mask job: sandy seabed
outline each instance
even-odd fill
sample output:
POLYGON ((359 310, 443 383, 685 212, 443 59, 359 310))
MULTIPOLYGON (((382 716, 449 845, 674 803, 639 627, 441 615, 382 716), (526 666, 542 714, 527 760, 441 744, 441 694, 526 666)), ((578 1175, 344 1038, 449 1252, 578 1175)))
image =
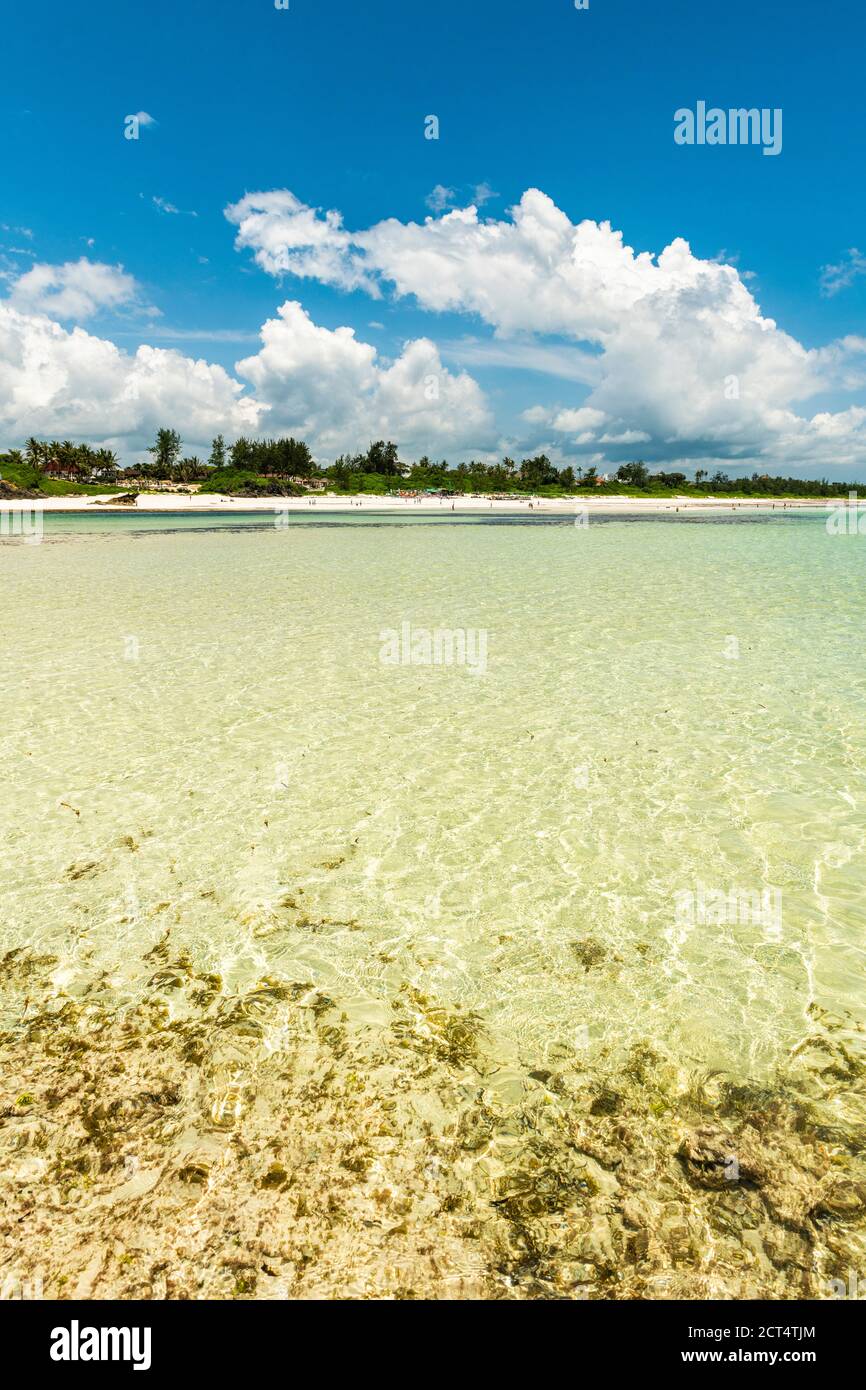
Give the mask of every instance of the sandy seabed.
MULTIPOLYGON (((851 937, 823 936, 819 967, 832 956, 854 965, 824 984, 824 1001, 839 999, 838 1012, 830 1013, 808 998, 797 1004, 796 1042, 779 1044, 781 1059, 752 1080, 749 1065, 727 1074, 689 1060, 695 1052, 645 1037, 643 1014, 615 1055, 604 1041, 591 1056, 552 1033, 541 1057, 537 1033, 519 1051, 490 1036, 471 999, 462 1008, 424 991, 410 957, 388 948, 389 922, 381 923, 378 898, 360 895, 356 878, 345 889, 311 891, 309 910, 282 898, 277 908, 300 941, 336 939, 332 950, 387 963, 387 992, 374 1022, 360 1021, 338 983, 312 983, 302 956, 281 967, 276 954, 235 988, 214 971, 223 969, 219 953, 201 962, 201 941, 219 940, 224 906, 214 906, 197 947, 180 906, 169 912, 173 869, 161 868, 149 896, 146 923, 128 938, 108 934, 109 956, 94 952, 101 932, 88 933, 88 918, 102 914, 108 890, 97 889, 77 907, 57 892, 67 880, 86 885, 100 867, 93 859, 94 826, 82 830, 82 859, 60 878, 46 869, 45 843, 34 840, 34 806, 60 804, 62 816, 79 816, 64 789, 80 786, 79 758, 102 774, 126 768, 132 750, 148 793, 180 802, 185 785, 159 779, 167 762, 173 770, 202 726, 233 750, 221 820, 207 826, 202 861, 210 875, 214 843, 228 856, 245 788, 250 808, 269 806, 274 798, 255 781, 257 761, 271 746, 225 741, 234 713, 228 697, 243 689, 244 647, 209 669, 207 688, 213 699, 205 721, 195 697, 203 680, 195 649, 183 668, 169 645, 170 661, 155 661, 140 704, 128 706, 133 719, 98 726, 101 743, 88 743, 68 713, 76 709, 68 694, 94 664, 61 636, 92 594, 91 608, 101 629, 108 613, 125 615, 135 585, 158 612, 150 620, 160 652, 162 611, 173 611, 184 634, 200 631, 181 602, 190 598, 185 570, 152 562, 149 547, 139 546, 135 567, 118 587, 113 546, 94 547, 94 568, 76 569, 72 546, 53 549, 70 606, 45 604, 34 638, 48 655, 42 664, 17 663, 28 682, 9 686, 7 720, 10 733, 21 727, 25 762, 8 761, 11 815, 6 843, 9 880, 20 879, 19 911, 28 923, 19 929, 10 910, 5 954, 0 961, 0 1283, 43 1288, 46 1298, 189 1298, 684 1299, 829 1299, 866 1267, 866 1035, 843 1007, 859 1008, 860 982, 856 911, 850 907, 851 937), (29 753, 33 709, 49 709, 55 721, 37 727, 64 774, 44 804, 35 799, 29 753), (33 842, 31 876, 26 871, 27 835, 33 842), (43 919, 57 924, 57 934, 42 934, 43 919), (68 970, 69 940, 74 946, 75 971, 68 970), (172 723, 165 709, 189 715, 172 723), (168 688, 178 691, 169 707, 168 688)), ((776 864, 792 857, 784 882, 792 884, 814 858, 812 841, 833 850, 843 879, 824 884, 824 912, 858 902, 861 827, 854 801, 837 797, 838 786, 855 786, 860 767, 857 736, 862 726, 856 701, 833 703, 834 691, 855 689, 861 669, 845 628, 845 665, 832 664, 818 638, 827 625, 823 607, 797 609, 786 548, 780 573, 769 567, 771 609, 796 615, 796 630, 768 626, 753 669, 744 664, 735 686, 743 700, 719 726, 731 748, 752 738, 745 701, 756 704, 757 678, 781 694, 759 720, 772 730, 781 727, 775 709, 787 711, 788 673, 802 652, 799 680, 819 694, 823 727, 839 730, 839 757, 828 756, 819 780, 800 783, 798 769, 815 767, 811 708, 793 726, 793 742, 775 739, 782 762, 768 761, 759 782, 749 761, 743 764, 743 784, 810 790, 808 815, 800 797, 776 830, 784 852, 770 842, 776 864), (808 859, 796 853, 803 841, 808 842, 808 859), (785 781, 785 766, 797 775, 785 781)), ((619 646, 622 680, 616 727, 627 725, 629 746, 615 743, 618 768, 656 800, 670 786, 669 761, 650 764, 652 776, 641 785, 643 751, 629 725, 634 709, 661 708, 661 686, 641 684, 641 668, 662 671, 695 630, 685 625, 647 659, 641 646, 619 646)), ((617 966, 610 939, 593 920, 579 929, 596 933, 573 942, 566 927, 560 943, 573 975, 551 973, 549 989, 588 989, 621 1005, 628 992, 609 992, 617 966)), ((393 783, 382 792, 398 810, 409 761, 416 760, 430 783, 431 806, 448 782, 437 782, 435 738, 425 747, 409 743, 404 761, 388 762, 389 752, 370 722, 370 757, 360 768, 388 769, 393 783)), ((831 596, 829 612, 851 613, 853 552, 827 545, 827 569, 808 569, 807 582, 831 596)), ((767 987, 759 1018, 782 1039, 779 1023, 787 956, 773 951, 748 977, 749 989, 767 987)), ((743 549, 742 563, 729 566, 739 587, 721 588, 718 651, 731 610, 763 611, 753 603, 754 572, 743 549)), ((230 629, 232 613, 250 613, 268 570, 239 566, 235 586, 216 615, 230 629)), ((85 687, 101 716, 139 667, 117 658, 95 668, 102 684, 85 687)), ((618 555, 608 561, 600 632, 573 657, 585 665, 585 651, 600 651, 606 624, 615 621, 615 586, 637 582, 618 555)), ((442 698, 451 698, 454 728, 469 724, 457 685, 421 704, 413 690, 412 723, 435 729, 442 698)), ((523 803, 533 813, 528 829, 569 815, 570 794, 552 800, 556 785, 544 774, 544 789, 523 803)), ((567 625, 578 586, 560 585, 569 609, 552 606, 548 583, 530 564, 522 569, 520 583, 553 609, 554 631, 567 625)), ((550 670, 549 649, 539 634, 516 622, 510 648, 521 657, 507 669, 533 672, 523 642, 537 637, 537 670, 550 670)), ((250 635, 266 673, 279 670, 284 638, 271 622, 250 635)), ((208 596, 234 538, 227 535, 198 557, 200 591, 208 596)), ((512 797, 510 773, 486 792, 485 826, 498 805, 497 834, 503 834, 512 797)), ((323 756, 316 775, 310 767, 303 780, 313 803, 330 785, 333 798, 347 795, 342 783, 333 790, 333 769, 340 764, 323 756)), ((696 992, 725 960, 740 962, 739 944, 724 942, 732 950, 710 958, 699 947, 691 980, 696 992)), ((488 603, 500 603, 510 594, 505 550, 498 569, 487 556, 488 603)), ((539 986, 518 950, 507 992, 510 999, 539 986)), ((679 856, 701 852, 714 831, 687 815, 691 838, 680 841, 679 856)), ((636 988, 644 989, 660 961, 632 942, 636 988)), ((554 688, 549 697, 558 714, 540 727, 554 763, 564 731, 554 688)), ((722 1031, 726 1022, 699 992, 686 997, 707 1028, 722 1031)), ((257 710, 281 711, 288 688, 280 677, 265 689, 257 710)), ((707 690, 716 692, 723 655, 691 668, 707 690)), ((604 692, 610 662, 606 657, 587 667, 588 691, 604 692)), ((617 867, 603 838, 584 856, 590 885, 590 865, 617 867)), ((329 550, 327 534, 312 528, 307 533, 312 556, 320 563, 329 550)), ((490 539, 524 543, 533 528, 500 528, 490 539)), ((100 815, 126 814, 127 782, 122 797, 92 808, 100 815)), ((403 699, 402 686, 384 698, 378 686, 376 709, 393 712, 403 699)), ((670 738, 698 748, 691 726, 674 720, 670 738)), ((355 726, 350 724, 333 757, 360 745, 355 726)), ((470 865, 484 853, 484 843, 468 838, 462 850, 470 865)), ((164 560, 189 549, 176 537, 155 553, 164 560)), ((193 850, 186 871, 208 900, 210 879, 198 881, 193 850)), ((388 835, 372 838, 365 853, 374 858, 389 847, 388 835)), ((469 745, 474 758, 484 758, 496 742, 479 739, 469 745)), ((644 828, 644 802, 638 800, 626 825, 644 828)), ((677 585, 655 586, 667 612, 677 585)), ((292 811, 307 846, 309 815, 292 811)), ((474 781, 467 801, 453 803, 474 819, 474 781)), ((398 564, 386 572, 398 597, 402 572, 398 564)), ((314 665, 309 667, 327 691, 328 667, 314 665)), ((272 586, 295 600, 303 585, 272 586)), ((330 810, 329 834, 342 824, 340 813, 330 810)), ((529 902, 525 920, 545 905, 541 898, 529 902)), ((556 954, 540 957, 534 970, 543 972, 556 954)), ((210 656, 206 608, 202 654, 210 656)), ((17 652, 31 651, 22 625, 17 652)), ((513 764, 528 788, 525 759, 513 764)), ((603 827, 604 800, 599 800, 594 823, 603 827)), ((533 533, 548 541, 558 538, 548 527, 533 533)), ((291 562, 305 575, 306 551, 291 562)), ((510 851, 514 865, 524 864, 520 846, 510 851)), ((576 667, 563 666, 563 692, 576 667)), ((303 613, 297 622, 302 635, 312 628, 303 613)), ((787 945, 799 945, 796 917, 787 945)), ((708 750, 705 776, 714 767, 715 749, 708 750)), ((369 510, 381 510, 382 499, 365 499, 369 510)), ((655 838, 657 870, 665 839, 655 838)), ((461 528, 450 528, 445 535, 456 545, 461 528)), ((428 548, 443 538, 425 530, 428 548)), ((409 839, 405 856, 415 855, 417 840, 409 839)), ((505 685, 503 701, 522 688, 505 685)), ((163 497, 162 507, 177 507, 177 498, 163 497)), ((317 702, 300 701, 318 718, 317 702)), ((628 843, 642 846, 640 834, 632 833, 628 843)), ((646 563, 647 552, 639 552, 633 564, 646 563)), ((348 604, 352 596, 338 590, 338 600, 348 604)), ((687 528, 695 543, 702 528, 687 528)), ((273 510, 272 498, 256 509, 273 510)), ((769 528, 783 536, 792 527, 769 528)), ((139 848, 125 836, 126 850, 139 848)), ((611 498, 597 504, 610 511, 611 498)))
POLYGON ((96 975, 71 998, 55 986, 52 958, 13 949, 0 963, 0 1007, 10 1024, 0 1038, 0 1278, 41 1283, 46 1298, 819 1299, 832 1297, 865 1262, 866 1038, 854 1025, 815 1010, 812 1035, 770 1085, 734 1085, 717 1073, 685 1074, 656 1049, 635 1045, 624 1064, 587 1068, 568 1046, 555 1063, 489 1088, 502 1063, 487 1055, 485 1029, 474 1015, 437 1006, 407 983, 397 992, 387 1026, 351 1029, 339 1003, 304 981, 265 980, 235 996, 172 947, 170 930, 141 962, 148 988, 141 1003, 119 1008, 108 977, 96 975))

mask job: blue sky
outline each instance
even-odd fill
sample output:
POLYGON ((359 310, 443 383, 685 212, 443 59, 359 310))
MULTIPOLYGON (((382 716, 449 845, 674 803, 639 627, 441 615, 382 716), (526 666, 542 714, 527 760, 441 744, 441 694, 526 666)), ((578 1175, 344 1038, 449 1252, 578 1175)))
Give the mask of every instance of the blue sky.
MULTIPOLYGON (((237 389, 210 382, 214 421, 229 436, 242 423, 227 396, 260 402, 244 419, 265 432, 306 430, 322 457, 347 444, 353 432, 390 427, 409 457, 425 451, 454 458, 543 447, 563 458, 614 464, 626 457, 764 471, 866 477, 863 347, 866 255, 862 166, 866 119, 862 90, 863 15, 855 4, 639 4, 632 0, 593 0, 580 12, 570 0, 439 0, 433 5, 347 0, 295 0, 282 12, 267 0, 65 4, 49 1, 4 17, 4 177, 0 195, 0 291, 19 315, 55 317, 65 335, 78 329, 130 356, 143 344, 224 368, 237 389), (379 233, 361 249, 371 275, 355 289, 340 245, 341 273, 266 270, 256 230, 239 250, 224 210, 247 195, 289 189, 301 206, 339 211, 344 229, 363 234, 393 218, 404 227, 476 202, 478 222, 514 226, 509 210, 535 188, 571 223, 608 222, 634 252, 656 254, 681 237, 695 261, 663 285, 647 278, 635 311, 626 262, 602 270, 603 311, 575 290, 574 318, 516 315, 503 301, 477 312, 494 245, 439 247, 459 282, 442 309, 425 276, 442 274, 441 262, 404 274, 409 244, 380 254, 379 233), (703 100, 711 107, 782 108, 784 139, 777 158, 754 146, 679 146, 673 141, 674 112, 703 100), (237 375, 236 364, 260 351, 259 329, 286 300, 299 302, 312 324, 329 333, 347 325, 376 355, 340 366, 328 337, 298 346, 297 321, 286 323, 268 362, 237 375), (745 355, 701 338, 713 313, 723 327, 741 290, 778 329, 782 344, 762 325, 745 355), (435 346, 419 381, 443 374, 429 429, 390 368, 418 338, 435 346), (84 259, 134 278, 101 290, 86 270, 25 278, 35 267, 67 267, 84 259), (736 374, 739 412, 729 431, 713 397, 736 374), (136 141, 124 140, 124 117, 142 111, 155 118, 136 141), (574 353, 603 364, 591 381, 574 379, 574 353), (684 356, 713 364, 704 383, 683 373, 684 356), (670 352, 666 381, 633 389, 670 352), (628 347, 629 320, 636 312, 645 358, 628 347), (800 350, 828 350, 820 360, 779 363, 800 350), (711 267, 720 260, 735 266, 736 287, 711 267), (439 140, 423 138, 428 114, 440 118, 439 140), (355 413, 341 400, 341 386, 366 401, 355 413), (341 421, 323 421, 322 401, 330 395, 341 421), (89 295, 56 297, 81 281, 89 295)), ((113 398, 137 377, 70 341, 53 395, 27 388, 28 418, 0 406, 1 444, 13 444, 29 422, 36 433, 101 434, 129 457, 140 450, 160 411, 174 411, 191 448, 207 439, 207 395, 186 410, 183 365, 148 358, 148 401, 125 416, 113 398), (84 401, 91 369, 95 396, 84 401)), ((534 263, 527 299, 557 288, 539 281, 539 244, 508 250, 534 263)), ((294 212, 270 229, 296 255, 299 223, 294 212)), ((13 343, 5 389, 15 391, 28 354, 13 343)))

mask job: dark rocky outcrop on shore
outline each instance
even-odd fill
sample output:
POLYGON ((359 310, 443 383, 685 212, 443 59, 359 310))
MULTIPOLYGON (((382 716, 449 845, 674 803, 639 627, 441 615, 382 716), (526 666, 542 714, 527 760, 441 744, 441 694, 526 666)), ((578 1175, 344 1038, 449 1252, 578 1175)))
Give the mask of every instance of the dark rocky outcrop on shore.
POLYGON ((7 500, 33 500, 44 498, 44 494, 38 491, 19 488, 16 485, 0 479, 0 499, 7 500))

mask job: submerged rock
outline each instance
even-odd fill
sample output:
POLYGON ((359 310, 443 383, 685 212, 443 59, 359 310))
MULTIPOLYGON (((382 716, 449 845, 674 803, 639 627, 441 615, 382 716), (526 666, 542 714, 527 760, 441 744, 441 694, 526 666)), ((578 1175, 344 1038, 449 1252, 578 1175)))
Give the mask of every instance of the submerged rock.
POLYGON ((736 1182, 747 1176, 754 1178, 754 1172, 746 1173, 741 1166, 738 1141, 732 1133, 706 1124, 687 1134, 680 1143, 679 1152, 684 1160, 687 1171, 692 1180, 703 1186, 716 1187, 731 1182, 736 1182))
POLYGON ((583 967, 586 972, 601 964, 608 954, 602 945, 591 937, 587 937, 571 943, 571 949, 578 961, 583 967))

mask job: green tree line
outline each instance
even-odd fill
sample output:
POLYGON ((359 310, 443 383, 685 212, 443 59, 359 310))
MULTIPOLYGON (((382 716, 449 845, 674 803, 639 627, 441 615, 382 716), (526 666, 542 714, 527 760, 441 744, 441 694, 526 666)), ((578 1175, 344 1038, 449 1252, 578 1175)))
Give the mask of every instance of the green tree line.
POLYGON ((202 490, 247 495, 281 495, 303 493, 307 484, 318 481, 332 491, 382 493, 400 488, 465 493, 515 492, 557 495, 628 490, 649 495, 676 492, 693 495, 824 496, 866 495, 866 484, 753 473, 748 479, 698 468, 692 480, 682 471, 651 470, 642 459, 621 465, 613 476, 602 481, 595 467, 556 466, 544 453, 517 461, 509 457, 490 463, 472 459, 450 466, 447 460, 433 461, 427 455, 412 463, 401 461, 397 444, 387 440, 372 441, 365 452, 341 456, 328 466, 317 465, 306 442, 290 437, 256 439, 243 436, 228 447, 220 434, 213 440, 207 460, 184 454, 180 432, 168 427, 159 429, 148 460, 122 470, 113 450, 65 441, 28 439, 23 449, 0 454, 0 470, 5 478, 30 488, 59 468, 84 484, 129 484, 137 480, 199 485, 202 490))

